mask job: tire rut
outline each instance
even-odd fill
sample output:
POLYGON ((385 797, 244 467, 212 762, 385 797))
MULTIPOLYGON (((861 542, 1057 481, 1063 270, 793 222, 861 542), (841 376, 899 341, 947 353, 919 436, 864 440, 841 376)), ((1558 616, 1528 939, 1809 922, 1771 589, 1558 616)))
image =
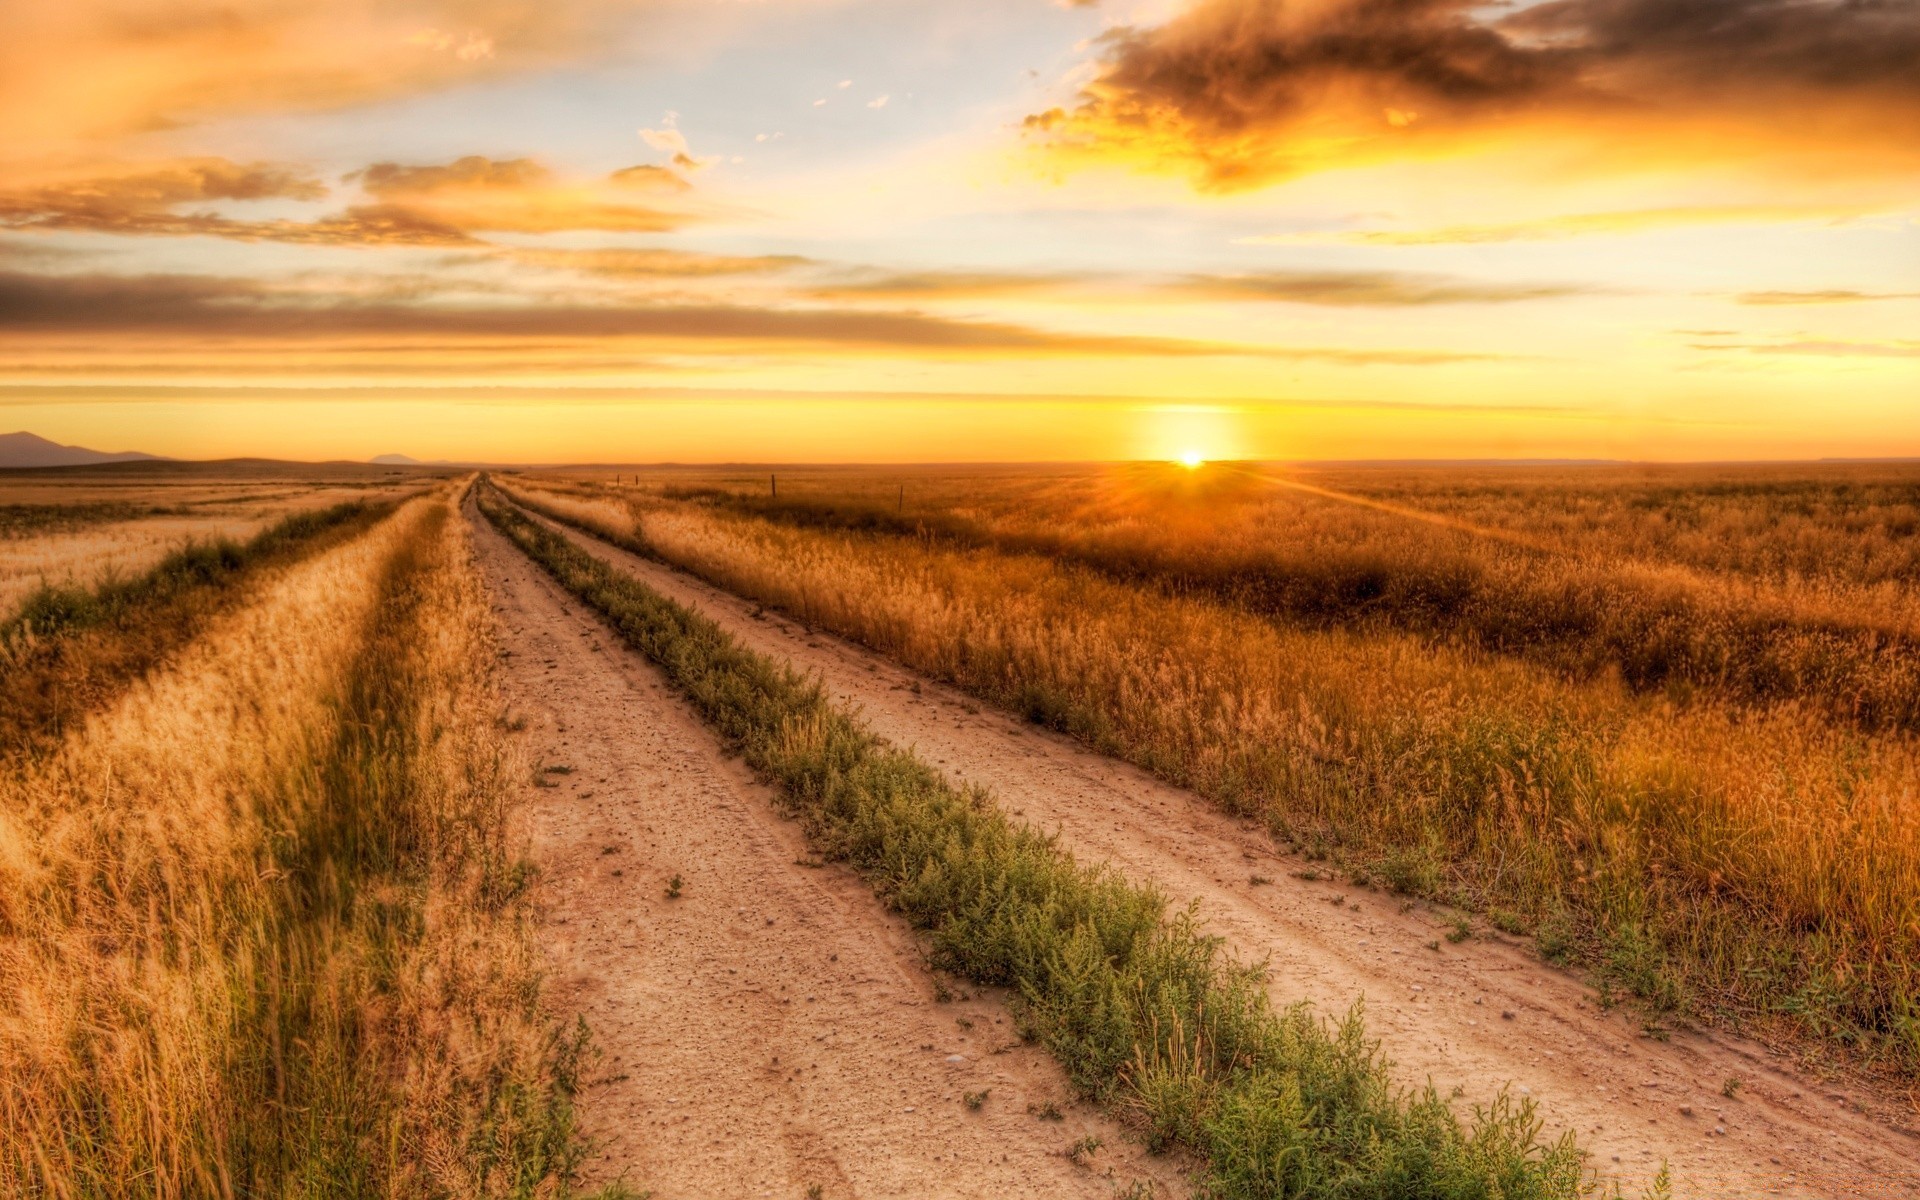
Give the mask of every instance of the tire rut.
POLYGON ((663 1200, 769 1196, 877 1197, 1111 1197, 1116 1182, 1152 1177, 1170 1194, 1185 1194, 1176 1162, 1148 1159, 1110 1119, 1071 1100, 1063 1074, 1041 1049, 1018 1043, 1002 999, 983 993, 941 1003, 913 936, 848 869, 814 865, 799 827, 778 815, 774 798, 673 693, 662 676, 466 506, 503 653, 503 691, 539 768, 527 802, 555 1005, 585 1017, 602 1056, 584 1081, 582 1123, 596 1145, 587 1182, 625 1180, 663 1200), (1063 1149, 1090 1135, 1106 1142, 1091 1171, 1071 1163, 1063 1149), (1055 1103, 1065 1120, 1036 1120, 1027 1107, 1055 1103), (977 1112, 962 1102, 967 1091, 990 1092, 977 1112))

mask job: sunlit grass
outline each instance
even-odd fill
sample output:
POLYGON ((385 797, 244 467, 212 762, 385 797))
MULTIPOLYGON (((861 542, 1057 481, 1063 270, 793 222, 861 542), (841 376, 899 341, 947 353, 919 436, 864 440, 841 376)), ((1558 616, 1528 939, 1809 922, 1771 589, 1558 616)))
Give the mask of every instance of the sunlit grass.
POLYGON ((1665 1007, 1843 1043, 1893 1070, 1920 1067, 1920 753, 1906 734, 1869 732, 1829 716, 1831 697, 1814 694, 1757 706, 1629 688, 1615 675, 1569 677, 1524 655, 1502 655, 1357 620, 1350 625, 1277 621, 1217 593, 1133 583, 1045 555, 1011 553, 977 541, 895 534, 874 516, 855 529, 759 519, 725 503, 603 497, 565 490, 529 493, 558 515, 600 528, 738 592, 845 635, 1266 822, 1308 853, 1331 855, 1407 890, 1502 914, 1517 928, 1542 930, 1545 948, 1596 968, 1609 983, 1665 1007))

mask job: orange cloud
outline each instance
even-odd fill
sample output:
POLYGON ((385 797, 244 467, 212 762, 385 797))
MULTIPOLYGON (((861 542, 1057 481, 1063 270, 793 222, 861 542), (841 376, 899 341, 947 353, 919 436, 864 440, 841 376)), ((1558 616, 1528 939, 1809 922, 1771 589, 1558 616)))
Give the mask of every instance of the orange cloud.
POLYGON ((1266 235, 1238 239, 1238 244, 1265 245, 1348 244, 1378 246, 1403 246, 1559 240, 1593 236, 1616 236, 1703 225, 1821 222, 1838 225, 1866 214, 1865 208, 1837 209, 1832 206, 1751 205, 1699 205, 1560 215, 1525 221, 1456 225, 1410 230, 1362 230, 1266 235))
POLYGON ((329 192, 305 170, 274 164, 236 164, 218 157, 126 165, 27 179, 0 190, 0 227, 162 236, 210 236, 236 240, 332 245, 475 245, 475 233, 572 231, 661 232, 684 226, 690 216, 634 197, 662 190, 651 176, 624 170, 603 181, 563 181, 532 159, 498 160, 472 156, 441 165, 411 166, 382 162, 352 175, 371 201, 311 220, 238 218, 205 207, 214 203, 271 200, 315 201, 329 192))
POLYGON ((515 261, 552 269, 575 271, 590 275, 629 279, 686 279, 775 273, 806 265, 811 261, 802 256, 786 255, 737 256, 651 248, 598 248, 590 249, 518 249, 508 252, 515 261))
POLYGON ((1164 301, 1171 298, 1232 302, 1279 302, 1338 307, 1405 307, 1468 303, 1504 303, 1590 294, 1597 289, 1573 284, 1537 283, 1487 283, 1445 275, 1382 271, 1273 271, 1227 274, 1192 274, 1169 279, 1102 272, 1048 273, 932 271, 893 273, 868 271, 805 289, 807 295, 819 299, 941 301, 1064 293, 1069 299, 1095 290, 1105 300, 1164 301))
POLYGON ((687 224, 688 214, 636 202, 630 196, 639 182, 652 183, 653 175, 634 175, 631 168, 602 181, 574 182, 560 180, 546 167, 530 159, 495 160, 480 156, 468 156, 444 165, 408 166, 392 163, 377 163, 354 176, 364 190, 386 207, 414 214, 431 222, 470 233, 485 232, 544 233, 570 231, 633 232, 667 232, 687 224))
POLYGON ((1203 0, 1156 29, 1122 28, 1107 35, 1098 72, 1073 109, 1059 108, 1027 118, 1030 133, 1064 161, 1117 161, 1150 170, 1189 174, 1201 188, 1229 192, 1331 167, 1515 145, 1577 152, 1595 166, 1643 167, 1650 162, 1770 162, 1789 157, 1861 174, 1910 173, 1920 161, 1920 9, 1908 2, 1800 0, 1551 0, 1490 18, 1475 0, 1203 0))
POLYGON ((6 37, 0 40, 0 120, 17 152, 36 154, 84 140, 181 125, 232 114, 321 109, 402 96, 500 74, 541 68, 604 51, 613 22, 632 18, 636 5, 618 0, 558 0, 534 6, 510 0, 211 0, 64 0, 9 5, 6 37))

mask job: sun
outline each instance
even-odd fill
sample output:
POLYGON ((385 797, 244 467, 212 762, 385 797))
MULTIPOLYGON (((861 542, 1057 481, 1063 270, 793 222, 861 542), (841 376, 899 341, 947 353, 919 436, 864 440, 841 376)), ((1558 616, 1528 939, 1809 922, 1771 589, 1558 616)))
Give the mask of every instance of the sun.
POLYGON ((1188 449, 1181 452, 1175 460, 1182 466, 1190 470, 1196 470, 1205 464, 1205 458, 1199 450, 1193 449, 1188 449))

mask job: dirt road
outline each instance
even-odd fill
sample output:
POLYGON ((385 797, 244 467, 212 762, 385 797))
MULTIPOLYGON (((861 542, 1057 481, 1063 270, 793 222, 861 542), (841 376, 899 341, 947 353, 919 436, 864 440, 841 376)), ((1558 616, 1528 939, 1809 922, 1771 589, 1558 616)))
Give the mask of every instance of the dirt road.
POLYGON ((604 1058, 590 1071, 581 1111, 597 1146, 591 1181, 625 1180, 661 1200, 729 1200, 736 1197, 871 1197, 1113 1197, 1115 1185, 1152 1177, 1169 1197, 1187 1192, 1174 1163, 1148 1159, 1108 1120, 1071 1100, 1063 1075, 1042 1050, 1017 1044, 1003 1003, 989 995, 940 1002, 911 934, 847 869, 815 864, 797 827, 777 815, 770 796, 671 692, 662 677, 467 507, 505 658, 503 687, 541 771, 530 804, 556 1003, 585 1015, 604 1058), (1105 1143, 1080 1166, 1063 1152, 1089 1136, 1105 1143), (1060 1119, 1034 1114, 1052 1103, 1060 1119), (965 1097, 988 1093, 976 1110, 965 1097))
POLYGON ((819 674, 836 700, 859 708, 874 730, 965 781, 989 785, 1009 812, 1053 832, 1082 860, 1110 862, 1136 881, 1153 881, 1178 903, 1198 898, 1209 926, 1243 956, 1270 960, 1276 999, 1308 999, 1337 1010, 1364 995, 1370 1027, 1409 1083, 1432 1082, 1478 1103, 1504 1086, 1538 1101, 1555 1128, 1572 1128, 1595 1154, 1595 1167, 1636 1188, 1665 1160, 1675 1169, 1677 1195, 1712 1200, 1762 1196, 1920 1198, 1920 1138, 1870 1113, 1873 1098, 1822 1084, 1756 1045, 1730 1037, 1686 1032, 1648 1038, 1633 1013, 1604 1011, 1577 977, 1543 965, 1530 949, 1484 934, 1458 946, 1445 942, 1440 917, 1379 892, 1300 878, 1312 865, 1277 851, 1262 829, 1225 817, 1197 796, 971 700, 855 645, 818 633, 692 578, 549 522, 595 554, 717 621, 750 647, 819 674), (1722 1094, 1729 1079, 1740 1081, 1733 1097, 1722 1094))

